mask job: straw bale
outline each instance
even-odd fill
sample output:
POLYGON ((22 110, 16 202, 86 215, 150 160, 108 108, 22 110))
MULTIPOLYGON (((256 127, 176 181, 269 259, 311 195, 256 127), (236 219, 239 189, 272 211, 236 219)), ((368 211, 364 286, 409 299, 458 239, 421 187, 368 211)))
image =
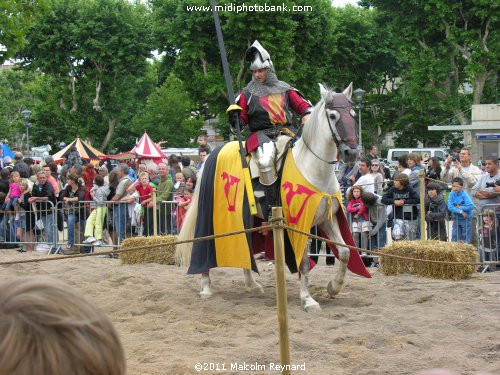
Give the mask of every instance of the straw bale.
POLYGON ((437 279, 451 279, 456 280, 468 278, 476 271, 476 266, 472 265, 457 265, 426 262, 388 257, 383 254, 390 254, 412 258, 438 261, 451 262, 473 263, 477 261, 477 250, 474 246, 460 242, 444 242, 432 240, 424 241, 421 240, 417 241, 396 241, 389 245, 381 249, 381 270, 384 275, 395 275, 403 273, 407 273, 437 279))
POLYGON ((121 252, 120 257, 122 264, 154 263, 173 265, 175 264, 175 246, 173 243, 177 241, 177 236, 171 235, 167 235, 163 236, 135 237, 125 239, 122 243, 120 249, 123 250, 146 246, 152 246, 151 248, 134 251, 121 252))

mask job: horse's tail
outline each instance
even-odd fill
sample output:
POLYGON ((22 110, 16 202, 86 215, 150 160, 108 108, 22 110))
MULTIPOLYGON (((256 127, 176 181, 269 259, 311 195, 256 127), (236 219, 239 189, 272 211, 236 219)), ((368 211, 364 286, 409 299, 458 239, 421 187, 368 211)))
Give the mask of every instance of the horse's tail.
MULTIPOLYGON (((200 192, 201 179, 201 175, 203 171, 203 165, 199 173, 197 186, 196 187, 190 204, 183 222, 182 228, 177 239, 180 241, 192 240, 194 237, 196 224, 198 213, 198 204, 200 192)), ((193 242, 189 242, 176 245, 175 259, 177 266, 186 267, 190 265, 192 248, 193 242)))

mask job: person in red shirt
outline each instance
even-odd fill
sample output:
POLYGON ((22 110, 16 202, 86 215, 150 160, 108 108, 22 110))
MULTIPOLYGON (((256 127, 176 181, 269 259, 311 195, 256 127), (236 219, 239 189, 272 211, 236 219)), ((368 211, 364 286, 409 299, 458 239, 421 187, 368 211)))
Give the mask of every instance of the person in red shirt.
POLYGON ((154 189, 149 183, 149 176, 147 172, 141 172, 138 179, 127 189, 128 193, 131 194, 136 190, 138 191, 140 196, 139 201, 142 207, 143 217, 143 235, 147 236, 153 235, 153 207, 152 196, 154 189))
POLYGON ((263 186, 263 191, 256 190, 256 197, 263 197, 265 192, 269 208, 276 204, 277 190, 273 185, 277 179, 277 174, 275 168, 276 148, 274 143, 280 134, 293 136, 296 132, 294 121, 294 113, 301 117, 303 124, 312 108, 311 103, 304 98, 300 92, 285 82, 278 80, 269 54, 256 40, 246 52, 246 61, 250 63, 250 69, 252 73, 252 80, 242 91, 236 99, 236 105, 232 105, 228 109, 229 120, 233 133, 238 121, 243 126, 247 125, 252 133, 246 140, 246 149, 257 162, 259 170, 259 181, 263 186))

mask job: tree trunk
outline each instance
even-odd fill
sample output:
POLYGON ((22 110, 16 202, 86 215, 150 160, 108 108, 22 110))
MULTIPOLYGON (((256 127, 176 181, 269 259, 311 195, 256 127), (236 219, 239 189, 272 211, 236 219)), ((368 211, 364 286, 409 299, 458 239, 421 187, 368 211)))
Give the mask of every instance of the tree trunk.
POLYGON ((106 135, 100 147, 99 148, 101 151, 105 149, 109 143, 113 135, 116 124, 116 119, 114 118, 108 120, 108 130, 106 135))
POLYGON ((483 74, 478 74, 475 76, 474 85, 473 104, 480 104, 483 93, 486 80, 489 74, 485 73, 481 73, 483 74))

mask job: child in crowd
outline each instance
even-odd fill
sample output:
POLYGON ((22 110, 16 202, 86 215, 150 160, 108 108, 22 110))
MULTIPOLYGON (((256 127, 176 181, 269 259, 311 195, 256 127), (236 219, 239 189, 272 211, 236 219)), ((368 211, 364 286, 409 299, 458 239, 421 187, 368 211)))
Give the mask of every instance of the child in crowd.
POLYGON ((82 243, 88 244, 93 243, 94 246, 98 246, 102 245, 102 238, 104 219, 107 212, 106 204, 105 203, 110 192, 110 190, 108 186, 104 184, 104 178, 100 175, 96 175, 94 181, 94 186, 90 191, 90 195, 96 203, 96 206, 87 219, 85 229, 85 237, 87 237, 82 243))
POLYGON ((382 198, 382 203, 386 205, 394 205, 394 218, 392 232, 392 237, 394 241, 406 239, 409 240, 415 240, 417 235, 418 217, 418 210, 416 206, 420 201, 418 194, 409 185, 409 178, 407 174, 403 173, 400 173, 395 176, 394 184, 386 193, 382 198))
POLYGON ((474 205, 471 198, 469 196, 463 189, 464 182, 462 178, 457 177, 452 180, 452 190, 448 197, 448 210, 454 213, 454 217, 452 231, 452 242, 462 241, 470 244, 472 240, 472 220, 474 205))
MULTIPOLYGON (((173 201, 177 201, 183 196, 184 190, 186 186, 184 176, 182 172, 177 172, 175 175, 175 183, 173 189, 173 201)), ((178 209, 177 205, 172 205, 171 210, 171 214, 173 218, 173 224, 172 233, 176 234, 181 230, 177 226, 177 213, 178 209)))
POLYGON ((183 196, 177 198, 178 203, 176 221, 177 227, 179 231, 181 230, 184 219, 187 211, 192 200, 192 190, 185 188, 183 192, 183 196))
POLYGON ((173 195, 174 193, 174 197, 177 196, 182 196, 184 191, 185 185, 185 180, 184 176, 181 172, 177 172, 175 175, 175 181, 173 195))
POLYGON ((369 213, 360 197, 363 193, 363 188, 355 185, 348 191, 347 196, 348 203, 347 207, 347 211, 352 214, 352 231, 357 247, 367 250, 368 244, 369 233, 371 229, 371 223, 369 217, 369 213))
POLYGON ((425 198, 425 211, 426 213, 425 218, 428 228, 427 238, 435 240, 447 241, 446 225, 447 205, 443 197, 440 193, 440 187, 438 183, 430 181, 427 186, 427 194, 425 198))
POLYGON ((19 172, 13 171, 15 172, 11 172, 10 177, 9 190, 5 199, 5 211, 13 210, 17 210, 19 198, 21 197, 21 191, 19 185, 20 180, 20 176, 19 172))
POLYGON ((134 189, 138 191, 140 196, 139 198, 143 213, 143 219, 144 229, 143 234, 147 236, 153 234, 153 205, 152 201, 153 187, 149 183, 149 176, 147 172, 141 172, 138 179, 139 183, 136 185, 134 184, 129 187, 129 193, 132 193, 134 189))
POLYGON ((495 214, 493 210, 484 210, 482 214, 483 224, 480 226, 479 231, 481 237, 482 247, 483 261, 497 261, 496 253, 496 249, 495 214))

